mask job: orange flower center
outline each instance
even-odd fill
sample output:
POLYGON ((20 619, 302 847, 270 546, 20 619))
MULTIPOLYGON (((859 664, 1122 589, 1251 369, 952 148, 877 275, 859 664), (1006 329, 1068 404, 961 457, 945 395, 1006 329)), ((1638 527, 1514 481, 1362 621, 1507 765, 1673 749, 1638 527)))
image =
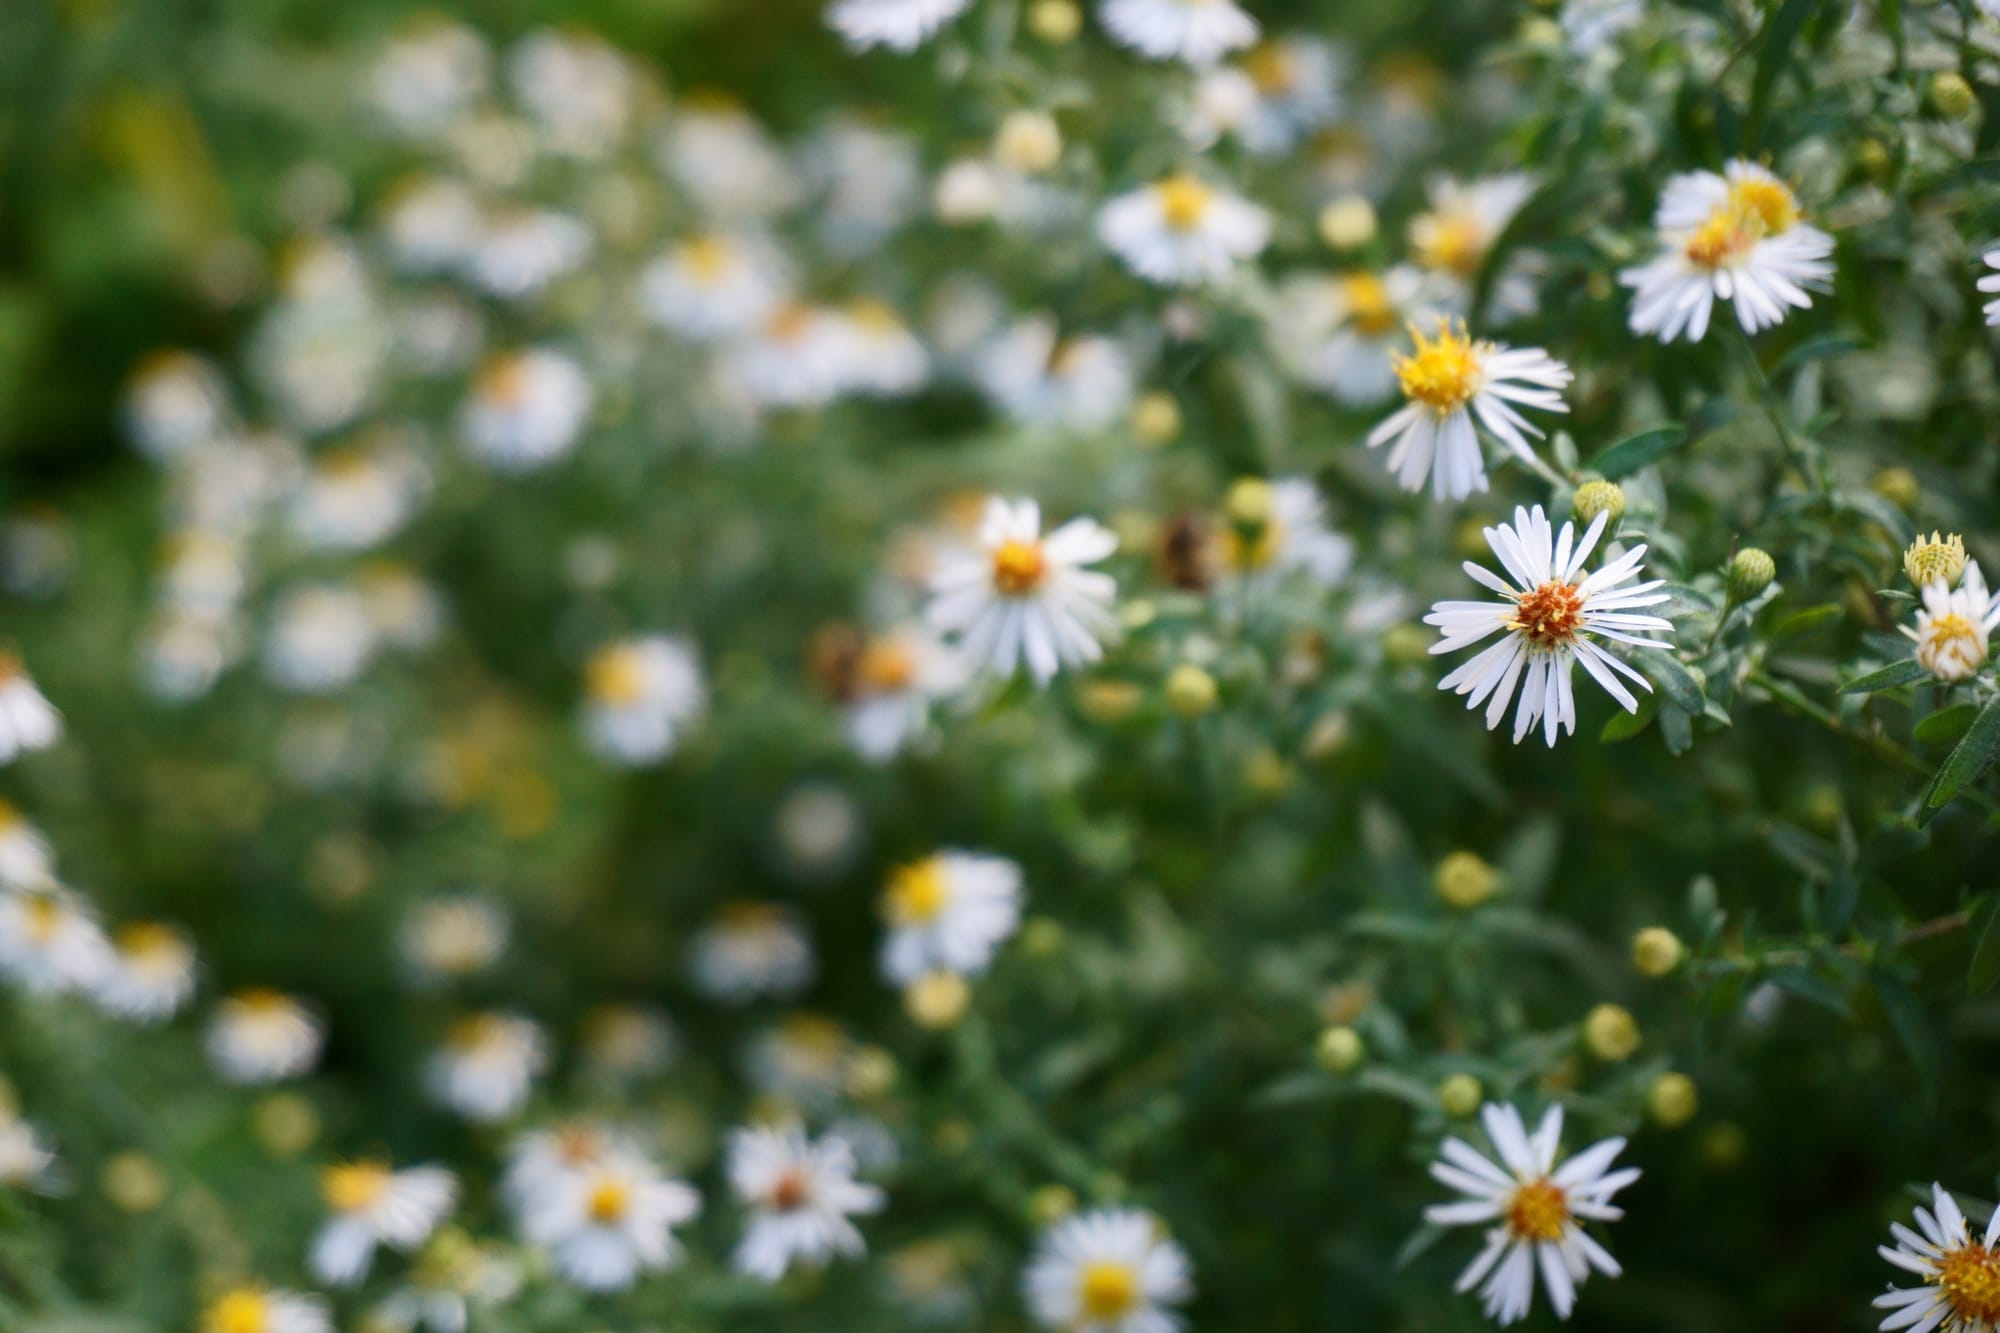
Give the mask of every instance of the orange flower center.
POLYGON ((858 674, 865 689, 881 693, 893 693, 908 689, 914 680, 916 672, 915 656, 905 644, 892 640, 871 642, 865 649, 859 664, 858 674))
POLYGON ((1551 1242, 1561 1238, 1571 1216, 1565 1191, 1547 1178, 1525 1183, 1517 1188, 1505 1212, 1505 1222, 1514 1236, 1524 1241, 1551 1242))
POLYGON ((1024 596, 1036 590, 1044 581, 1047 571, 1046 558, 1039 542, 1010 540, 1001 543, 992 556, 994 586, 1002 594, 1008 596, 1024 596))
POLYGON ((1581 626, 1584 601, 1578 586, 1551 579, 1517 598, 1517 611, 1509 626, 1525 636, 1532 647, 1549 648, 1570 643, 1581 626))
POLYGON ((810 1181, 802 1171, 790 1170, 782 1174, 772 1186, 768 1198, 769 1206, 780 1211, 790 1211, 801 1207, 808 1201, 811 1192, 810 1181))

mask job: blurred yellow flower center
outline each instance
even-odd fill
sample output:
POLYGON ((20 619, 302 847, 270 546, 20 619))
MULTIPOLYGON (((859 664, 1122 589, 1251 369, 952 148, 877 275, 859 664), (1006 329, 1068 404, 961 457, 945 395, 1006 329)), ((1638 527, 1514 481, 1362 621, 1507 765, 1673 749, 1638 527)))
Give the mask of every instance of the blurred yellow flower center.
POLYGON ((479 395, 494 405, 507 410, 519 406, 526 397, 529 378, 525 358, 518 356, 503 356, 489 362, 480 376, 478 389, 479 395))
POLYGON ((26 920, 27 934, 38 944, 45 944, 55 935, 63 920, 63 909, 53 898, 41 895, 26 897, 23 903, 26 920))
POLYGON ((1800 221, 1801 213, 1792 191, 1780 182, 1759 178, 1746 178, 1731 185, 1730 202, 1735 211, 1747 219, 1754 219, 1764 235, 1778 235, 1787 231, 1800 221))
POLYGON ((1078 1296, 1081 1315, 1090 1321, 1101 1322, 1124 1317, 1135 1309, 1139 1300, 1139 1286, 1136 1274, 1131 1266, 1123 1263, 1100 1261, 1084 1264, 1078 1280, 1078 1296))
POLYGON ((1397 323, 1396 311, 1383 281, 1376 274, 1358 271, 1342 275, 1338 280, 1340 292, 1346 306, 1348 321, 1357 331, 1372 337, 1380 337, 1394 330, 1397 323))
POLYGON ((1023 596, 1034 591, 1042 584, 1047 572, 1046 558, 1039 542, 1008 539, 1000 544, 992 554, 993 584, 1002 595, 1023 596))
POLYGON ((1283 526, 1271 521, 1267 521, 1246 532, 1243 527, 1232 525, 1225 532, 1225 556, 1230 568, 1252 572, 1267 567, 1275 557, 1283 541, 1283 526))
POLYGON ((1688 238, 1683 249, 1689 261, 1710 269, 1729 266, 1745 259, 1760 239, 1784 233, 1799 222, 1800 212, 1789 189, 1777 182, 1760 179, 1745 179, 1730 186, 1727 198, 1688 238))
POLYGON ((460 1052, 470 1054, 498 1040, 502 1032, 501 1020, 490 1014, 479 1014, 457 1021, 451 1029, 448 1038, 449 1045, 460 1052))
POLYGON ((879 300, 863 299, 851 303, 848 307, 848 316, 864 332, 880 336, 902 331, 902 323, 892 308, 879 300))
POLYGON ((587 668, 586 688, 592 699, 599 703, 617 707, 629 706, 638 702, 644 695, 645 677, 640 654, 629 645, 615 645, 600 652, 592 658, 587 668))
POLYGON ((699 236, 684 242, 680 252, 681 258, 697 280, 711 285, 723 276, 728 266, 732 251, 728 242, 719 236, 699 236))
POLYGON ((0 836, 9 833, 26 822, 17 809, 6 801, 0 799, 0 836))
POLYGON ((811 327, 813 313, 810 307, 798 302, 788 302, 777 309, 766 323, 764 332, 772 341, 784 343, 801 340, 811 327))
POLYGON ((884 912, 890 921, 899 926, 922 925, 935 920, 946 907, 949 899, 949 884, 940 858, 932 857, 898 868, 892 872, 884 896, 884 912))
POLYGON ((0 650, 0 684, 4 684, 25 675, 20 659, 12 653, 0 650))
POLYGON ((1213 191, 1195 176, 1182 174, 1164 179, 1154 187, 1165 223, 1173 231, 1187 231, 1199 226, 1208 213, 1214 198, 1213 191))
POLYGON ((620 1222, 627 1214, 631 1201, 631 1191, 623 1181, 607 1179, 595 1183, 587 1202, 587 1211, 592 1222, 601 1225, 611 1225, 620 1222))
POLYGON ((2000 1321, 2000 1253, 1981 1244, 1970 1244, 1945 1253, 1937 1263, 1935 1281, 1954 1316, 1947 1326, 1956 1329, 1973 1329, 1991 1326, 2000 1321))
POLYGON ((1286 48, 1276 43, 1261 43, 1246 54, 1242 62, 1242 68, 1259 90, 1267 95, 1280 94, 1292 88, 1298 78, 1297 62, 1286 48))
POLYGON ((1920 663, 1942 679, 1955 680, 1969 676, 1986 658, 1986 648, 1977 626, 1968 618, 1954 611, 1934 618, 1923 626, 1917 647, 1917 656, 1920 663))
POLYGON ((1396 356, 1394 367, 1404 394, 1410 401, 1425 404, 1440 418, 1462 408, 1483 388, 1483 355, 1479 344, 1474 343, 1462 329, 1454 329, 1448 322, 1440 321, 1435 338, 1428 338, 1413 327, 1410 331, 1414 346, 1413 354, 1396 356))
POLYGON ((251 1016, 270 1016, 290 1009, 290 1003, 282 993, 268 988, 254 987, 242 990, 235 998, 237 1005, 251 1016))
POLYGON ((1486 253, 1485 230, 1476 217, 1468 213, 1422 215, 1412 224, 1411 237, 1418 262, 1425 267, 1469 278, 1477 274, 1486 253))
POLYGON ((239 1290, 227 1293, 210 1307, 205 1317, 203 1333, 267 1333, 270 1326, 267 1304, 262 1295, 256 1292, 239 1290))
POLYGON ((1547 1178, 1524 1183, 1516 1189, 1507 1207, 1504 1219, 1515 1238, 1527 1241, 1550 1242, 1560 1239, 1570 1218, 1570 1212, 1565 1191, 1547 1178))
POLYGON ((1583 600, 1578 585, 1551 580, 1518 597, 1516 613, 1508 625, 1523 635, 1535 647, 1552 647, 1572 642, 1582 624, 1583 600))
POLYGON ((377 1163, 352 1163, 329 1167, 321 1175, 321 1189, 323 1198, 328 1208, 335 1212, 344 1213, 359 1211, 371 1207, 380 1199, 390 1183, 390 1174, 387 1168, 377 1163))
POLYGON ((866 647, 859 663, 858 674, 864 687, 872 692, 893 693, 908 689, 916 676, 915 656, 906 644, 893 640, 880 640, 871 643, 866 647))

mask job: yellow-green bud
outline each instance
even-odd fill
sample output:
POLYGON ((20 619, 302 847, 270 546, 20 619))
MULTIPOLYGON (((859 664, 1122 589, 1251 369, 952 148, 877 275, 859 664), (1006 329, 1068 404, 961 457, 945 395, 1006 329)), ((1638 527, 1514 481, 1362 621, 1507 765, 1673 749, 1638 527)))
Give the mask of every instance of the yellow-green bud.
POLYGON ((1192 663, 1182 663, 1174 668, 1168 677, 1165 686, 1166 698, 1171 709, 1182 718, 1193 718, 1211 711, 1217 702, 1218 688, 1214 677, 1203 668, 1192 663))
POLYGON ((1889 467, 1879 471, 1871 478, 1870 486, 1873 491, 1905 510, 1912 508, 1921 497, 1921 486, 1915 474, 1905 467, 1889 467))
POLYGON ((1618 1062, 1629 1058, 1641 1045, 1641 1035, 1636 1021, 1626 1009, 1614 1004, 1604 1003, 1596 1006, 1586 1015, 1583 1025, 1583 1035, 1586 1048, 1594 1058, 1605 1062, 1618 1062))
POLYGON ((1491 897, 1497 889, 1499 878, 1495 869, 1473 852, 1459 849, 1447 855, 1437 866, 1434 873, 1434 888, 1441 899, 1454 908, 1468 910, 1481 904, 1491 897))
POLYGON ((964 977, 955 972, 940 970, 928 973, 907 987, 904 993, 905 1009, 914 1022, 927 1029, 940 1030, 954 1026, 964 1015, 970 1003, 970 987, 964 977))
POLYGON ((1061 923, 1052 918, 1044 916, 1029 917, 1022 927, 1020 937, 1020 949, 1024 955, 1033 958, 1045 958, 1053 956, 1062 948, 1065 940, 1065 931, 1061 923))
POLYGON ((1165 445, 1179 436, 1183 425, 1183 417, 1177 401, 1171 393, 1161 390, 1144 393, 1136 402, 1132 410, 1130 425, 1134 434, 1141 442, 1152 445, 1165 445))
POLYGON ((1978 99, 1972 87, 1962 75, 1955 71, 1946 70, 1934 74, 1929 81, 1927 96, 1931 106, 1941 117, 1951 120, 1961 120, 1967 118, 1978 108, 1978 99))
POLYGON ((1048 170, 1060 160, 1063 144, 1060 130, 1054 118, 1046 112, 1034 110, 1017 110, 1006 114, 997 129, 994 142, 994 156, 1003 166, 1025 174, 1037 174, 1048 170))
POLYGON ((897 1067, 893 1056, 880 1046, 863 1046, 852 1053, 847 1060, 843 1072, 843 1083, 849 1095, 860 1101, 872 1101, 886 1095, 893 1086, 897 1075, 897 1067))
POLYGON ((1726 591, 1731 602, 1740 603, 1750 600, 1768 588, 1776 574, 1775 563, 1770 555, 1760 548, 1748 547, 1738 551, 1729 564, 1726 576, 1726 591))
POLYGON ((1261 796, 1270 797, 1282 793, 1291 781, 1291 767, 1276 750, 1267 745, 1255 747, 1244 759, 1241 770, 1242 781, 1249 790, 1261 796))
POLYGON ((1059 1183, 1039 1186, 1032 1193, 1029 1200, 1029 1213, 1032 1220, 1037 1226, 1047 1228, 1075 1211, 1078 1201, 1073 1191, 1059 1183))
POLYGON ((1685 952, 1683 944, 1673 932, 1663 927, 1648 927, 1637 932, 1632 943, 1632 957, 1635 965, 1642 974, 1654 978, 1662 977, 1673 971, 1680 964, 1685 952))
POLYGON ((1871 137, 1861 141, 1855 149, 1854 162, 1862 173, 1871 178, 1880 179, 1888 176, 1894 164, 1894 158, 1889 146, 1880 139, 1871 137))
POLYGON ((1547 50, 1557 49, 1563 45, 1564 37, 1561 25, 1547 16, 1535 15, 1527 18, 1521 25, 1520 40, 1525 46, 1547 50))
POLYGON ((1697 1090, 1693 1080, 1678 1072, 1666 1072, 1659 1075, 1652 1083, 1648 1091, 1647 1100, 1648 1111, 1655 1123, 1666 1129, 1676 1129, 1688 1123, 1697 1112, 1699 1103, 1697 1090))
POLYGON ((1454 1118, 1467 1118, 1479 1110, 1484 1094, 1483 1086, 1476 1077, 1465 1073, 1458 1073, 1448 1077, 1438 1084, 1436 1091, 1440 1106, 1446 1114, 1454 1118))
POLYGON ((319 1119, 311 1103, 297 1093, 277 1092, 262 1098, 252 1109, 252 1125, 255 1136, 272 1156, 282 1158, 296 1157, 315 1142, 319 1132, 319 1119))
POLYGON ((1942 581, 1949 587, 1957 583, 1969 560, 1960 535, 1942 536, 1935 530, 1928 539, 1920 537, 1905 551, 1904 568, 1913 585, 1921 590, 1933 582, 1942 581))
POLYGON ((165 1200, 169 1186, 165 1175, 153 1159, 141 1153, 129 1151, 116 1154, 106 1162, 99 1180, 106 1197, 121 1210, 132 1213, 151 1212, 165 1200))
POLYGON ((1626 512, 1627 498, 1621 486, 1614 482, 1599 479, 1586 482, 1576 490, 1572 504, 1572 514, 1579 522, 1587 524, 1595 520, 1600 513, 1609 513, 1608 524, 1615 524, 1626 512))
POLYGON ((1027 15, 1028 28, 1038 39, 1051 44, 1063 44, 1075 38, 1081 29, 1082 15, 1077 5, 1068 0, 1036 0, 1027 15))
POLYGON ((1136 683, 1108 678, 1095 678, 1081 682, 1077 697, 1079 705, 1085 715, 1098 722, 1113 723, 1130 716, 1143 703, 1143 688, 1136 683))
POLYGON ((1316 1044, 1316 1058, 1321 1067, 1331 1073, 1344 1074, 1358 1066, 1366 1055, 1365 1042, 1350 1026, 1333 1026, 1321 1031, 1316 1044))
POLYGON ((1270 523, 1273 512, 1273 492, 1269 483, 1261 478, 1248 477, 1237 480, 1229 489, 1225 503, 1225 509, 1229 522, 1240 528, 1260 530, 1270 523))
POLYGON ((1333 200, 1323 207, 1318 216, 1317 227, 1321 239, 1334 250, 1354 250, 1366 245, 1376 236, 1378 224, 1375 209, 1368 199, 1360 195, 1348 195, 1333 200))

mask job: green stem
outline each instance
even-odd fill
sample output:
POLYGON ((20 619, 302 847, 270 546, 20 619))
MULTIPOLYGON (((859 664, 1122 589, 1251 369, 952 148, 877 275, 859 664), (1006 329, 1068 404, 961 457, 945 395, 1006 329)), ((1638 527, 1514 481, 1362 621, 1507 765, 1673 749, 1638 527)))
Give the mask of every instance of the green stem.
POLYGON ((1806 482, 1814 487, 1823 498, 1828 494, 1828 486, 1823 473, 1813 467, 1804 445, 1793 432, 1788 413, 1779 404, 1774 390, 1747 333, 1737 326, 1734 340, 1758 393, 1760 406, 1777 435, 1791 464, 1806 482))
MULTIPOLYGON (((1843 719, 1796 688, 1759 669, 1750 673, 1749 682, 1762 688, 1772 697, 1825 726, 1835 734, 1858 742, 1880 758, 1913 775, 1929 780, 1934 770, 1913 754, 1880 735, 1856 730, 1843 719)), ((1991 798, 1968 787, 1959 793, 1959 799, 1967 801, 1990 813, 2000 809, 1991 798)))

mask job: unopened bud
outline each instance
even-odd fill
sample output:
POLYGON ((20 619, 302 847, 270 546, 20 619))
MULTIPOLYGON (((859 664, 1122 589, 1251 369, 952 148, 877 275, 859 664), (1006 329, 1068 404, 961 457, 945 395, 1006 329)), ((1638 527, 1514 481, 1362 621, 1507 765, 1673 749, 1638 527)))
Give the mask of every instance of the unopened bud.
POLYGON ((1192 663, 1182 663, 1174 668, 1167 678, 1165 689, 1168 705, 1175 713, 1184 718, 1193 718, 1211 711, 1217 702, 1218 688, 1214 677, 1203 668, 1192 663))
POLYGON ((955 972, 940 970, 925 974, 905 990, 904 1002, 907 1013, 919 1025, 928 1029, 939 1030, 954 1026, 965 1014, 970 1002, 970 988, 964 977, 955 972))
POLYGON ((1614 482, 1603 480, 1591 480, 1580 486, 1573 497, 1572 514, 1579 522, 1587 524, 1595 520, 1600 513, 1609 514, 1607 524, 1614 524, 1626 513, 1627 499, 1621 486, 1614 482))
POLYGON ((1365 1057, 1366 1049, 1362 1038, 1349 1026, 1334 1026, 1321 1031, 1316 1046, 1316 1058, 1321 1067, 1331 1073, 1344 1074, 1358 1066, 1365 1057))
POLYGON ((1655 1078, 1648 1091, 1647 1102, 1648 1110, 1655 1123, 1666 1129, 1675 1129, 1684 1125, 1695 1116, 1699 1102, 1697 1090, 1693 1081, 1685 1075, 1677 1072, 1666 1072, 1655 1078))
POLYGON ((1349 195, 1330 201, 1318 214, 1317 227, 1321 239, 1334 250, 1354 250, 1366 245, 1376 236, 1378 224, 1375 209, 1368 199, 1360 195, 1349 195))
POLYGON ((1641 1045, 1641 1036, 1637 1023, 1629 1011, 1615 1004, 1605 1003, 1596 1006, 1586 1015, 1583 1026, 1584 1043, 1591 1055, 1603 1062, 1618 1062, 1629 1058, 1641 1045))
POLYGON ((1904 568, 1913 585, 1920 590, 1940 580, 1949 587, 1957 583, 1969 561, 1961 537, 1957 534, 1942 536, 1935 530, 1928 539, 1920 537, 1905 551, 1904 568))
POLYGON ((1476 854, 1464 849, 1449 854, 1439 862, 1434 873, 1434 887, 1440 898, 1449 905, 1460 910, 1468 910, 1481 904, 1491 897, 1498 887, 1498 875, 1494 868, 1476 854))
POLYGON ((1063 146, 1061 133, 1055 119, 1044 111, 1018 110, 1005 115, 999 126, 994 140, 994 157, 1004 166, 1025 174, 1038 174, 1048 170, 1059 161, 1063 146))
POLYGON ((1484 1094, 1483 1086, 1477 1078, 1469 1074, 1459 1073, 1447 1077, 1437 1087, 1436 1092, 1441 1108, 1452 1118, 1467 1118, 1479 1110, 1484 1094))
POLYGON ((1729 564, 1726 576, 1726 589, 1729 599, 1736 603, 1748 602, 1769 587, 1776 575, 1775 562, 1767 552, 1759 548, 1747 547, 1738 551, 1729 564))
POLYGON ((1028 12, 1027 21, 1029 29, 1039 40, 1058 45, 1074 39, 1082 27, 1082 14, 1077 5, 1068 0, 1036 0, 1028 12))
POLYGON ((1632 944, 1632 957, 1635 965, 1642 974, 1654 978, 1665 976, 1679 965, 1685 953, 1683 944, 1673 932, 1663 927, 1650 927, 1641 930, 1635 935, 1632 944))
POLYGON ((1964 77, 1956 71, 1947 70, 1936 73, 1930 79, 1927 94, 1931 107, 1942 117, 1949 120, 1961 120, 1970 116, 1978 106, 1976 93, 1964 77))

